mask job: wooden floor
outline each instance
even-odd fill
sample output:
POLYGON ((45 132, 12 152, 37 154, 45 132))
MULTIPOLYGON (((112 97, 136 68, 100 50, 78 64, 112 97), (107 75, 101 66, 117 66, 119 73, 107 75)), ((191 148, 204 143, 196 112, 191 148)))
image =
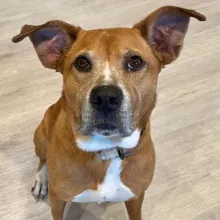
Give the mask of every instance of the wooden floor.
MULTIPOLYGON (((207 16, 208 20, 204 24, 192 19, 181 57, 174 64, 167 67, 160 75, 158 90, 158 103, 152 118, 152 132, 157 154, 157 166, 155 178, 146 196, 143 208, 143 220, 220 220, 220 214, 220 0, 196 0, 190 1, 174 0, 155 1, 151 0, 36 0, 1 0, 0 9, 0 68, 1 72, 0 77, 0 220, 51 220, 49 205, 42 203, 37 205, 29 193, 37 163, 32 141, 33 133, 47 107, 58 99, 61 91, 62 79, 59 74, 42 67, 28 39, 19 44, 11 44, 11 37, 18 33, 22 24, 40 24, 52 19, 59 19, 88 28, 123 26, 130 26, 141 19, 151 11, 165 4, 173 4, 195 9, 207 16)), ((116 204, 108 207, 92 204, 81 206, 71 203, 67 209, 66 220, 74 219, 87 220, 127 220, 123 204, 116 204)))

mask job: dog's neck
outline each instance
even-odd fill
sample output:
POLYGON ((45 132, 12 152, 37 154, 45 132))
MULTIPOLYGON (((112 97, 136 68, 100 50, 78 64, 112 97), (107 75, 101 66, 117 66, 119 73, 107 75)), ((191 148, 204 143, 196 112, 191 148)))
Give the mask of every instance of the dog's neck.
MULTIPOLYGON (((108 150, 106 150, 98 151, 96 154, 97 159, 104 160, 109 160, 115 158, 120 158, 122 160, 135 154, 139 145, 138 144, 135 146, 132 147, 134 148, 124 148, 118 147, 112 148, 108 150)), ((141 132, 140 136, 139 140, 144 132, 144 128, 141 132)))

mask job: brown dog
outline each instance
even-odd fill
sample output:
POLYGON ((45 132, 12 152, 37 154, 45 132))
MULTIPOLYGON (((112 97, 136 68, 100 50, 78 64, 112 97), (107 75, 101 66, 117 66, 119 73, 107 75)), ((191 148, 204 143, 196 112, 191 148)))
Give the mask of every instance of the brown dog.
POLYGON ((36 199, 43 199, 47 194, 47 188, 54 220, 62 220, 65 205, 67 201, 80 202, 115 202, 124 201, 131 220, 141 220, 141 207, 145 191, 152 181, 155 164, 155 155, 150 133, 149 117, 155 105, 157 81, 158 75, 162 68, 173 61, 179 56, 191 16, 205 22, 206 17, 192 10, 170 6, 166 6, 157 10, 131 28, 120 28, 91 30, 87 31, 61 21, 51 21, 39 26, 26 25, 21 29, 21 33, 13 38, 13 42, 19 42, 28 36, 32 42, 42 64, 48 68, 55 69, 63 74, 63 92, 61 98, 47 110, 43 120, 35 132, 34 140, 36 153, 40 161, 32 192, 36 199))

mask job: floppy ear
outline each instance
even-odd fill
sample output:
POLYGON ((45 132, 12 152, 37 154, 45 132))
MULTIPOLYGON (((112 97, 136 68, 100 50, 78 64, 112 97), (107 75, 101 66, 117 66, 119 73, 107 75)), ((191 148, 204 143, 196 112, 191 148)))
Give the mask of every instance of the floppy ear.
POLYGON ((186 9, 178 7, 172 6, 166 6, 161 8, 160 8, 152 13, 144 19, 135 25, 133 27, 140 30, 142 37, 146 40, 153 50, 155 54, 160 60, 164 64, 168 64, 175 60, 179 55, 183 45, 184 38, 188 28, 190 17, 194 17, 200 21, 205 21, 207 17, 193 10, 186 9))
POLYGON ((69 24, 62 21, 54 20, 55 21, 50 21, 42 25, 35 26, 29 25, 24 25, 20 32, 17 36, 13 37, 12 42, 16 43, 19 42, 28 36, 30 39, 42 64, 47 68, 56 69, 57 71, 61 71, 61 66, 65 53, 70 47, 76 38, 78 32, 80 28, 69 24))

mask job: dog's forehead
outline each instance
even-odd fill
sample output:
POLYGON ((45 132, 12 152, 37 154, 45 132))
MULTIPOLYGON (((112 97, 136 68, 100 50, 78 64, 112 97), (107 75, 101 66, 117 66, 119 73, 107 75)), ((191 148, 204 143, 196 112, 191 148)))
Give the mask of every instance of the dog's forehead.
POLYGON ((78 38, 73 48, 77 51, 91 51, 95 53, 99 53, 103 57, 110 54, 121 53, 131 50, 135 52, 136 51, 141 54, 144 50, 146 51, 147 44, 141 36, 138 30, 133 28, 114 28, 110 29, 105 29, 89 30, 87 31, 83 30, 78 34, 78 38))

